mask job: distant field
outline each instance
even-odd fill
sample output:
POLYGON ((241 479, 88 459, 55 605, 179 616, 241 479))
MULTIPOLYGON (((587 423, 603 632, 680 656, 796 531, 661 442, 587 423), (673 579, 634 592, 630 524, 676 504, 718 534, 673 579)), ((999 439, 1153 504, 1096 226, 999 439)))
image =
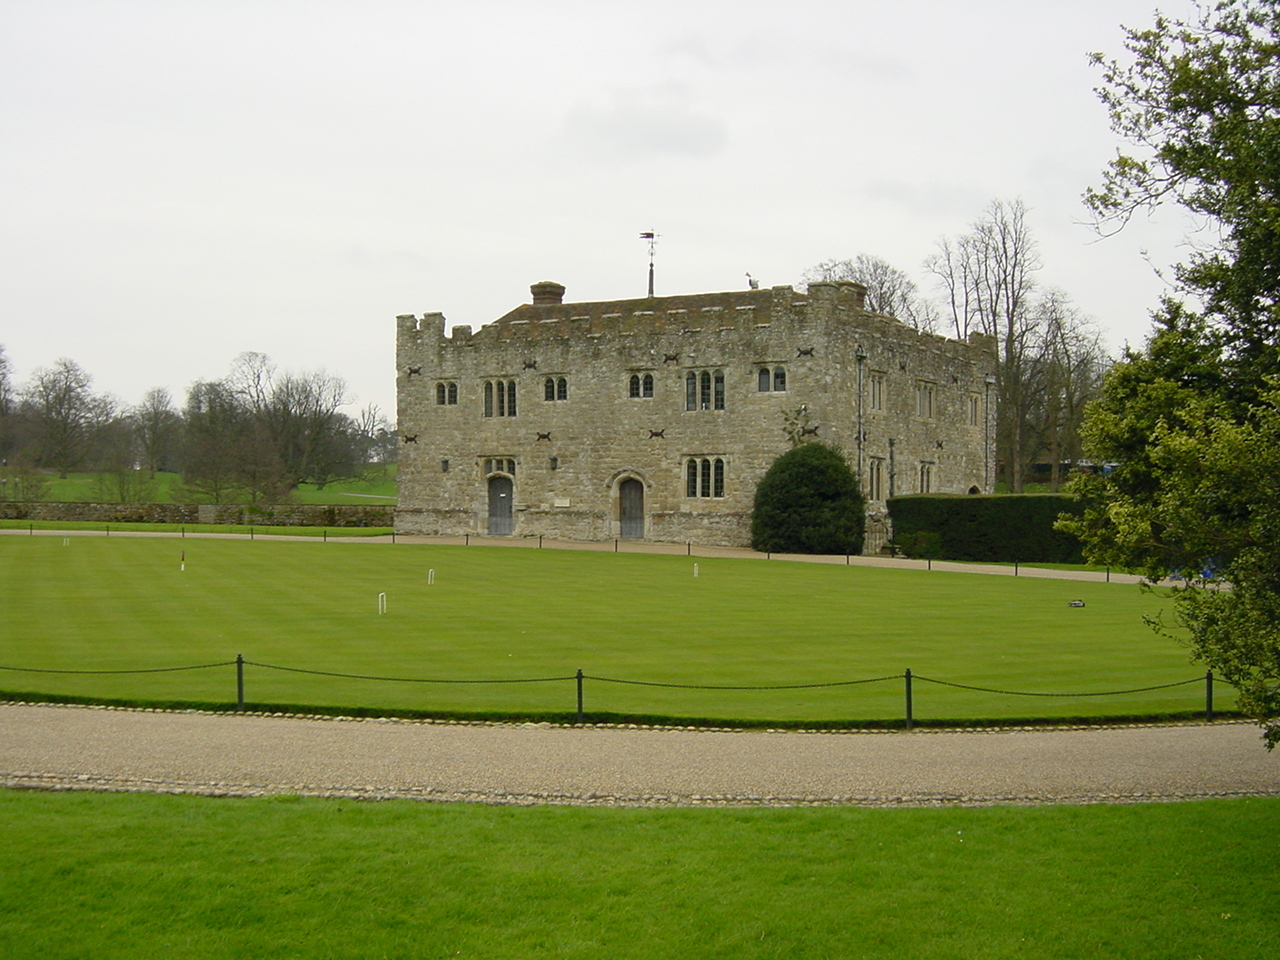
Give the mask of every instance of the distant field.
MULTIPOLYGON (((294 502, 309 504, 393 504, 396 499, 395 466, 386 467, 385 475, 375 481, 350 481, 328 484, 321 490, 310 484, 304 484, 295 491, 292 497, 294 502)), ((110 482, 98 474, 71 474, 66 480, 53 477, 48 478, 48 488, 44 499, 51 502, 113 502, 116 497, 110 482)), ((178 474, 161 472, 156 476, 146 498, 149 503, 187 502, 189 498, 180 490, 181 478, 178 474)))
MULTIPOLYGON (((1131 690, 1203 677, 1181 646, 1153 635, 1141 619, 1167 605, 1164 596, 1126 585, 748 560, 399 544, 103 537, 0 536, 0 666, 60 670, 141 670, 232 661, 238 653, 257 664, 376 677, 488 680, 559 679, 544 683, 410 683, 313 675, 247 666, 248 703, 473 713, 568 714, 576 707, 573 673, 584 670, 586 712, 675 718, 787 722, 894 721, 904 716, 903 670, 915 673, 914 712, 919 721, 1192 713, 1203 705, 1202 684, 1117 696, 1078 698, 1009 696, 934 684, 929 679, 977 687, 1059 694, 1131 690), (695 690, 606 682, 600 678, 658 683, 748 687, 829 683, 894 676, 883 682, 786 690, 695 690), (386 593, 386 614, 378 614, 378 594, 386 593)), ((93 676, 0 671, 0 689, 62 695, 229 704, 235 697, 233 666, 179 672, 93 676)), ((1229 706, 1229 690, 1220 687, 1219 708, 1229 706)))

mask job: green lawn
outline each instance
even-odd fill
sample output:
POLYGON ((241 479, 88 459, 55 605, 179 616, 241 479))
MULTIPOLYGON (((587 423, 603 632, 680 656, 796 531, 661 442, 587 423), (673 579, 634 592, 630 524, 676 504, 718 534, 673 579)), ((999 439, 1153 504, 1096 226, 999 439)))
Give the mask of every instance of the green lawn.
POLYGON ((27 958, 352 958, 635 958, 1000 960, 1014 958, 1161 960, 1256 960, 1276 954, 1280 895, 1273 880, 1280 854, 1280 800, 1225 800, 1155 805, 913 810, 817 809, 744 810, 531 808, 281 799, 235 800, 164 796, 0 792, 0 957, 27 958))
MULTIPOLYGON (((399 544, 95 537, 5 536, 0 539, 0 666, 49 670, 143 670, 216 663, 222 666, 180 672, 93 675, 0 671, 0 689, 114 699, 232 704, 236 695, 233 659, 243 654, 248 704, 526 715, 571 714, 576 706, 574 671, 582 669, 586 714, 765 722, 900 721, 904 713, 903 670, 914 672, 914 711, 917 721, 1167 715, 1203 709, 1203 683, 1128 695, 1080 698, 1011 696, 939 685, 930 681, 1052 694, 1124 691, 1203 677, 1180 645, 1155 636, 1140 619, 1168 605, 1161 595, 1125 585, 749 560, 399 544), (417 683, 321 676, 269 669, 258 664, 375 677, 493 680, 559 679, 538 683, 417 683), (787 690, 676 689, 606 681, 757 687, 880 679, 891 681, 787 690), (387 613, 378 614, 378 594, 386 593, 387 613)), ((1229 689, 1219 687, 1218 708, 1230 706, 1229 689)))

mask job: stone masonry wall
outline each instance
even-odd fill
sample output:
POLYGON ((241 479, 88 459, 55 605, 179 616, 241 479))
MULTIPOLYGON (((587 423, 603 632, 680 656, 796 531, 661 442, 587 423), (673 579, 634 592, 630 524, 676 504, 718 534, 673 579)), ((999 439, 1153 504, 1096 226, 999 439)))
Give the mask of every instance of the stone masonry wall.
POLYGON ((453 535, 489 532, 491 497, 501 497, 509 480, 513 535, 597 540, 629 535, 623 524, 625 481, 640 482, 645 539, 745 546, 756 484, 775 458, 789 447, 783 415, 798 414, 810 437, 839 445, 860 474, 872 515, 881 515, 884 497, 901 493, 990 491, 994 415, 989 380, 994 372, 994 344, 982 337, 967 343, 919 333, 894 319, 865 312, 860 284, 811 284, 808 296, 787 288, 609 302, 563 303, 535 287, 536 300, 475 331, 459 325, 447 336, 442 313, 397 318, 398 423, 401 434, 397 528, 400 532, 453 535), (514 416, 505 392, 515 387, 514 416))
POLYGON ((22 502, 0 501, 0 519, 42 521, 73 521, 119 523, 219 524, 269 526, 390 527, 393 522, 395 508, 391 506, 323 505, 292 505, 254 506, 222 504, 185 504, 157 503, 139 504, 22 502))

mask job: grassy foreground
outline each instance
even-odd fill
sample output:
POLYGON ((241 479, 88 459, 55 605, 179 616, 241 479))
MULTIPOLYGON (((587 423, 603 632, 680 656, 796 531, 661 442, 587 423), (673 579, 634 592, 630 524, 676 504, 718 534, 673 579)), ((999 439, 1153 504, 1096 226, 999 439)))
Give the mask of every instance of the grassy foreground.
POLYGON ((901 810, 685 810, 525 808, 283 799, 238 801, 164 796, 0 792, 0 957, 81 958, 449 958, 813 958, 966 958, 1081 958, 1256 960, 1274 954, 1280 905, 1273 869, 1280 860, 1280 801, 1254 799, 1139 806, 901 810))
MULTIPOLYGON (((1203 709, 1203 684, 1115 696, 1064 698, 1061 694, 1132 690, 1202 677, 1180 646, 1152 634, 1140 618, 1160 611, 1165 599, 1132 586, 750 560, 370 543, 0 536, 0 667, 50 671, 134 671, 209 664, 221 666, 176 672, 86 675, 0 671, 0 690, 98 698, 231 704, 236 699, 234 657, 246 657, 246 699, 250 704, 564 716, 576 709, 575 670, 584 670, 587 715, 802 722, 895 721, 904 717, 903 670, 913 669, 915 717, 920 721, 1052 717, 1155 716, 1203 709), (886 677, 888 681, 784 690, 675 689, 607 681, 751 687, 834 683, 886 677), (934 684, 929 680, 1058 696, 1027 698, 934 684), (439 683, 392 682, 365 677, 513 682, 554 677, 550 682, 439 683), (293 669, 357 675, 320 677, 293 669)), ((1229 706, 1229 690, 1221 687, 1218 706, 1229 706)))

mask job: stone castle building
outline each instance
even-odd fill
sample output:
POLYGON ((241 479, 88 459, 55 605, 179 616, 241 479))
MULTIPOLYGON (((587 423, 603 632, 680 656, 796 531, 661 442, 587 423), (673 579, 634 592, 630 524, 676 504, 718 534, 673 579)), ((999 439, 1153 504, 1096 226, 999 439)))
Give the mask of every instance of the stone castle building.
POLYGON ((920 332, 892 318, 865 310, 865 288, 855 283, 813 283, 805 294, 786 286, 719 293, 580 303, 563 302, 565 287, 547 281, 532 286, 532 301, 477 329, 459 325, 447 333, 442 313, 398 316, 397 383, 400 442, 397 530, 403 533, 538 536, 591 540, 625 538, 746 546, 755 487, 775 458, 802 436, 842 447, 861 480, 875 530, 887 496, 919 492, 990 492, 993 480, 995 342, 978 334, 966 342, 920 332))

